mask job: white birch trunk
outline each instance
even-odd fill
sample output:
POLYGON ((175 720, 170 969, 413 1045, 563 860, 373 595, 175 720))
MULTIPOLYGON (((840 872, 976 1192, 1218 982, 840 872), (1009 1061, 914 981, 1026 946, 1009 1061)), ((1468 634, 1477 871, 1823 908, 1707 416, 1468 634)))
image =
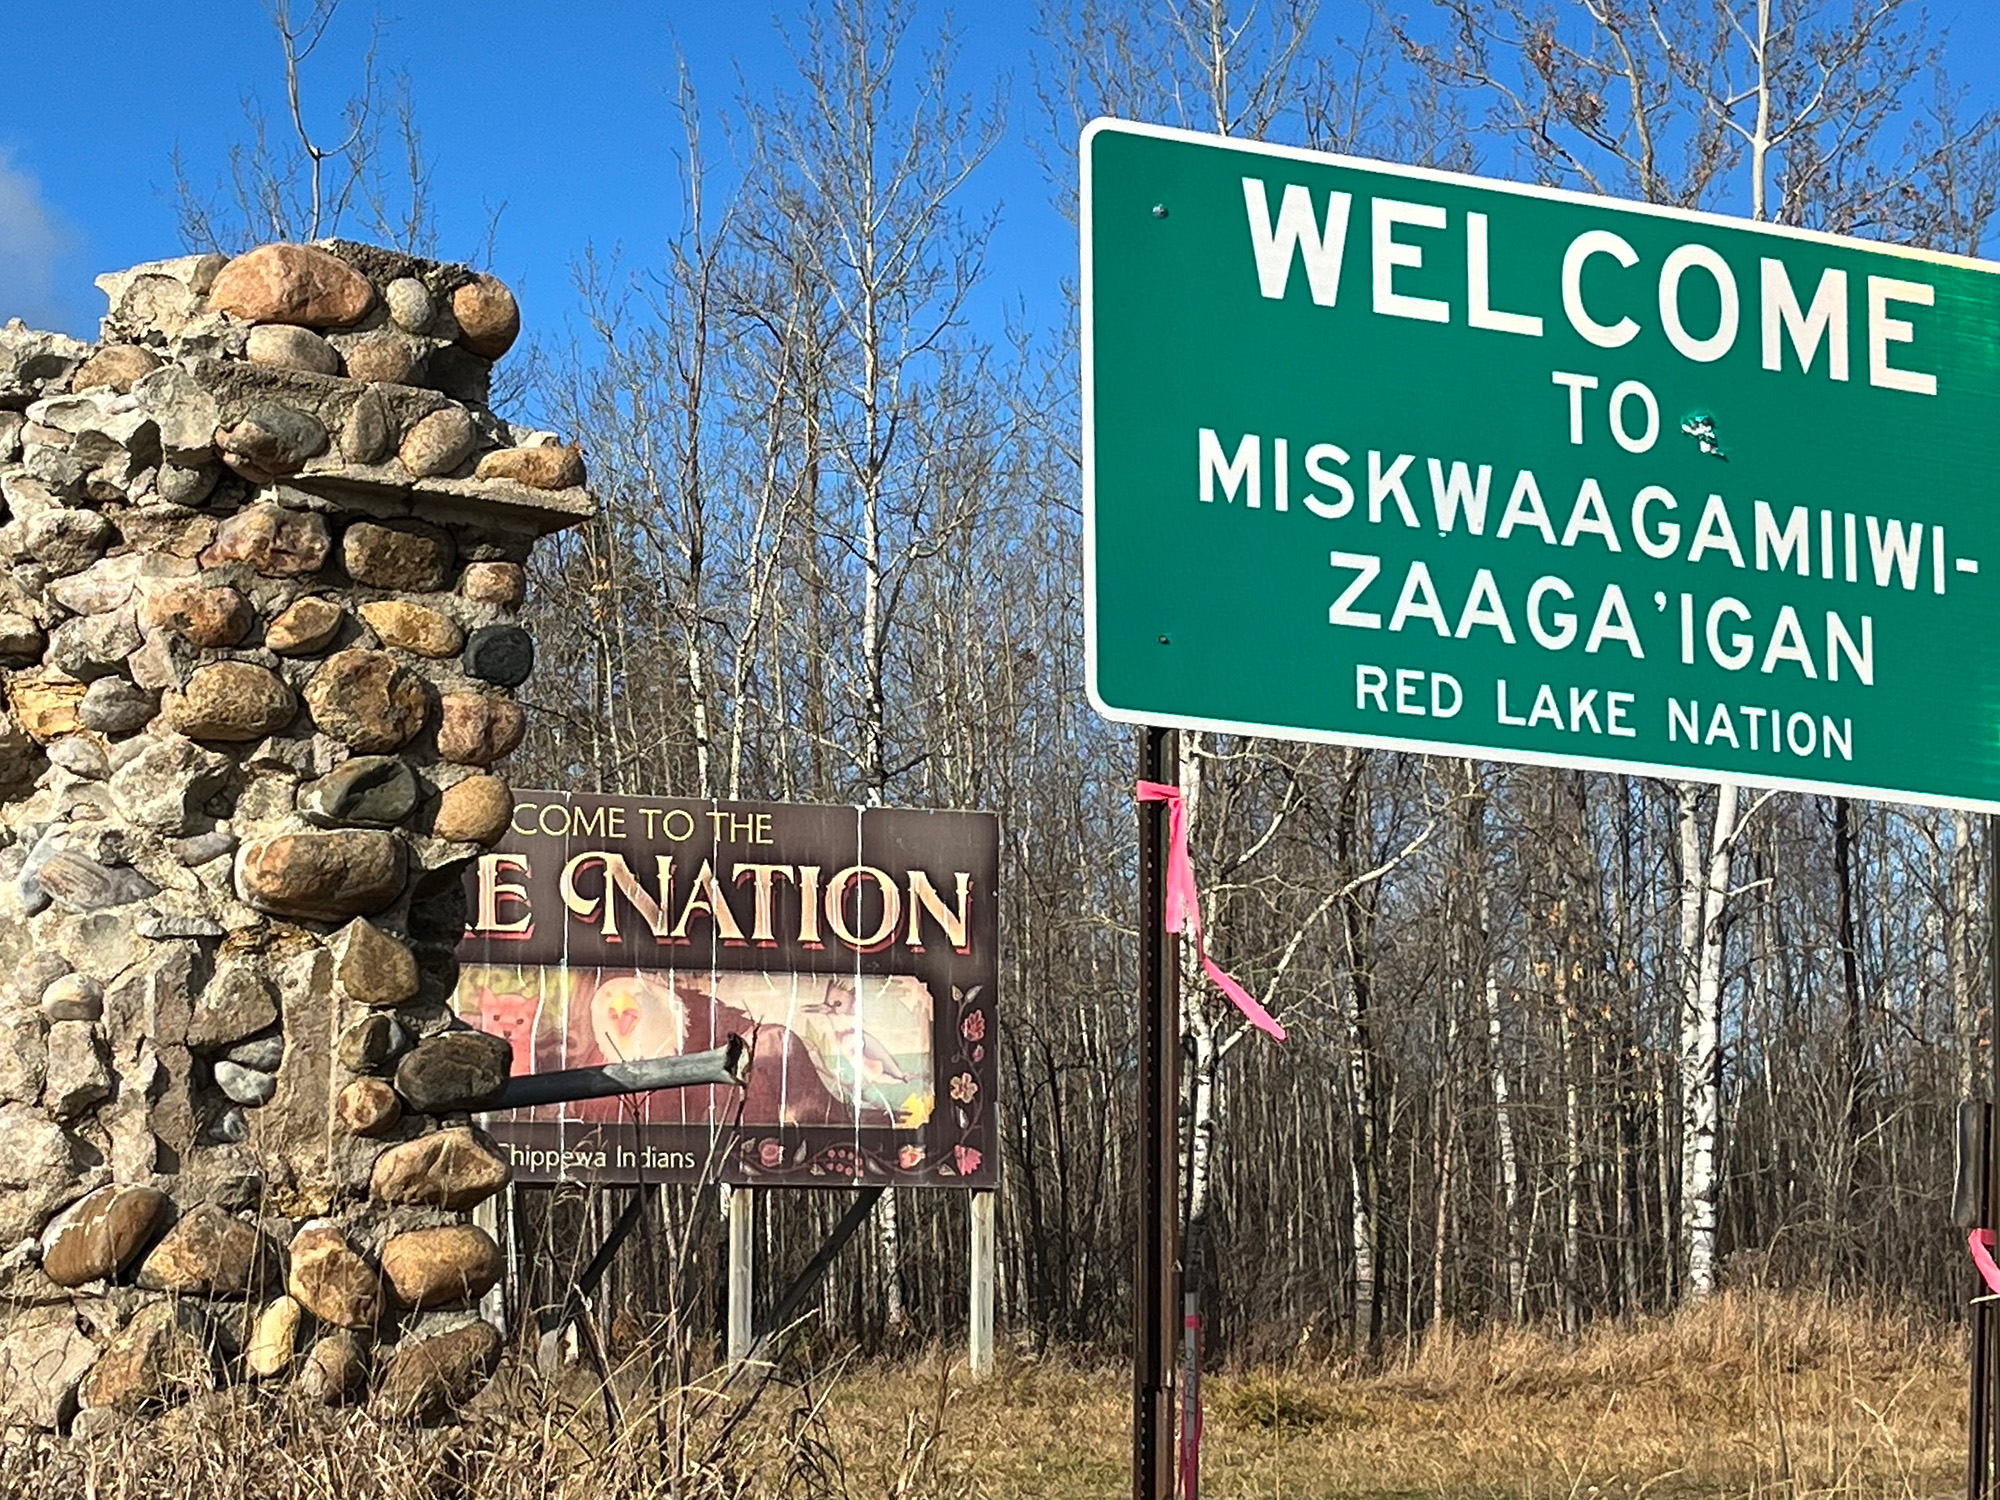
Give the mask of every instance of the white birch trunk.
POLYGON ((1683 864, 1681 923, 1684 993, 1680 1034, 1682 1141, 1681 1227, 1686 1274, 1685 1299, 1702 1300, 1715 1290, 1717 1206, 1716 1157, 1720 1110, 1719 1063, 1723 925, 1738 821, 1739 787, 1725 782, 1719 789, 1714 827, 1704 859, 1698 824, 1696 788, 1690 783, 1679 784, 1679 817, 1683 864))

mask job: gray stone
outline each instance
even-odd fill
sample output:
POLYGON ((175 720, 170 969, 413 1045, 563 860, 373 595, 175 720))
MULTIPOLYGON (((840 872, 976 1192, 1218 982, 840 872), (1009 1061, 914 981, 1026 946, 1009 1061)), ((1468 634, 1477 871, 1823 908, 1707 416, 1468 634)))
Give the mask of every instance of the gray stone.
POLYGON ((315 825, 328 828, 353 825, 388 828, 399 824, 415 810, 418 794, 414 775, 405 761, 393 756, 369 755, 350 758, 323 777, 300 788, 297 803, 300 812, 315 825))
POLYGON ((69 378, 90 353, 91 345, 61 334, 30 330, 16 317, 0 327, 0 404, 17 408, 39 398, 45 389, 69 378))
POLYGON ((50 633, 47 662, 78 682, 88 682, 120 672, 143 641, 134 613, 129 609, 119 609, 112 612, 68 620, 50 633))
POLYGON ((435 411, 421 419, 405 434, 399 448, 399 457, 404 467, 413 475, 420 478, 448 474, 470 457, 479 440, 479 434, 468 413, 462 407, 450 406, 435 411))
POLYGON ((250 330, 245 354, 252 363, 303 370, 322 375, 333 376, 341 374, 341 359, 335 348, 322 337, 306 328, 285 324, 261 324, 250 330))
POLYGON ((133 742, 144 746, 113 771, 109 786, 114 801, 128 822, 166 835, 190 834, 201 807, 225 787, 232 764, 227 759, 176 734, 162 733, 133 742))
POLYGON ((218 430, 215 441, 226 464, 254 481, 263 482, 297 473, 312 458, 325 451, 329 439, 325 428, 316 417, 274 401, 254 405, 234 426, 218 430))
POLYGON ((11 612, 0 612, 0 662, 16 665, 32 664, 39 661, 45 648, 46 638, 39 625, 26 616, 11 612))
POLYGON ((66 575, 79 572, 96 562, 117 535, 110 521, 96 512, 76 510, 53 510, 34 517, 24 524, 21 534, 23 548, 54 575, 66 575))
POLYGON ((0 1020, 0 1102, 36 1103, 40 1099, 47 1075, 46 1022, 34 1013, 12 1014, 0 1020))
POLYGON ((277 1081, 274 1075, 241 1065, 225 1059, 218 1059, 213 1065, 215 1083, 223 1094, 233 1102, 248 1107, 258 1107, 269 1101, 275 1091, 277 1081))
POLYGON ((411 1043, 407 1032, 392 1014, 377 1012, 361 1018, 343 1032, 337 1044, 336 1055, 342 1066, 355 1073, 366 1074, 381 1071, 409 1050, 411 1043))
POLYGON ((408 333, 419 334, 427 332, 436 316, 436 305, 424 283, 411 276, 392 280, 382 291, 392 320, 408 333))
POLYGON ((286 1044, 282 1032, 271 1031, 239 1042, 229 1047, 223 1056, 229 1062, 265 1073, 276 1073, 283 1060, 286 1044))
POLYGON ((394 1079, 396 1091, 413 1111, 436 1114, 478 1109, 490 1104, 507 1082, 512 1062, 512 1046, 503 1038, 470 1029, 458 1029, 424 1039, 398 1063, 394 1079))
POLYGON ((221 967, 195 999, 187 1031, 187 1044, 198 1052, 218 1051, 276 1024, 279 1014, 276 991, 267 979, 240 963, 221 967))
POLYGON ((532 641, 527 632, 515 624, 494 624, 474 630, 468 638, 462 659, 464 668, 469 675, 502 687, 512 688, 523 684, 533 671, 534 653, 532 641))
POLYGON ((0 1105, 0 1243, 11 1245, 39 1232, 54 1209, 80 1195, 85 1161, 83 1145, 31 1104, 11 1103, 0 1105))
POLYGON ((94 741, 80 736, 70 736, 56 742, 47 752, 50 762, 83 779, 102 780, 108 775, 109 767, 104 749, 94 741))
POLYGON ((86 1022, 68 1021, 50 1024, 48 1038, 48 1068, 42 1106, 58 1119, 69 1119, 112 1095, 112 1080, 94 1025, 86 1022))
POLYGON ((221 465, 214 463, 192 466, 164 463, 155 476, 155 494, 162 500, 175 505, 187 507, 198 506, 212 493, 222 473, 221 465))
POLYGON ((135 928, 141 937, 157 940, 191 938, 199 939, 220 938, 227 934, 221 924, 209 918, 191 914, 165 914, 154 912, 141 917, 135 928))
POLYGON ((66 1301, 57 1305, 16 1309, 7 1321, 5 1336, 0 1338, 0 1425, 23 1426, 51 1433, 67 1426, 76 1409, 78 1388, 99 1357, 99 1346, 83 1331, 76 1310, 66 1301))
POLYGON ((233 1102, 215 1115, 208 1128, 208 1139, 216 1143, 226 1145, 240 1145, 248 1140, 250 1131, 248 1119, 243 1107, 233 1102))
POLYGON ((219 829, 207 833, 176 840, 171 845, 174 856, 184 865, 194 868, 232 853, 238 842, 233 834, 219 829))
POLYGON ((177 364, 169 364, 150 374, 134 386, 133 394, 156 425, 163 462, 198 470, 210 465, 214 457, 213 438, 221 416, 213 396, 203 389, 188 370, 177 364))
POLYGON ((155 695, 120 677, 104 675, 91 683, 78 708, 78 719, 84 728, 111 735, 129 734, 143 728, 156 712, 157 700, 155 695))
POLYGON ((387 406, 379 392, 371 388, 362 393, 353 403, 343 424, 339 440, 342 457, 353 463, 374 464, 389 451, 391 435, 387 406))
POLYGON ((110 868, 73 849, 60 849, 41 862, 37 876, 41 890, 65 911, 84 912, 126 905, 156 895, 158 888, 137 871, 127 867, 110 868))

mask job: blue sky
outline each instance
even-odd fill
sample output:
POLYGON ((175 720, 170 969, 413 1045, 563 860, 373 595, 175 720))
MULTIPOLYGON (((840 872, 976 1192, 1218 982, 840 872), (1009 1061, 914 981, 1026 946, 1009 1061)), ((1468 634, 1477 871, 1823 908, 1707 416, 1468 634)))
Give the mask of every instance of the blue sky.
MULTIPOLYGON (((472 255, 481 245, 491 208, 504 202, 491 264, 520 293, 531 332, 557 336, 573 310, 569 265, 587 244, 643 263, 657 253, 678 216, 674 156, 679 140, 670 97, 677 40, 707 106, 719 110, 739 88, 756 93, 790 83, 785 45, 767 4, 697 4, 682 0, 484 0, 476 5, 418 0, 350 0, 306 78, 326 116, 350 90, 371 17, 381 16, 384 66, 407 71, 435 169, 445 255, 472 255)), ((37 7, 11 0, 4 35, 15 74, 0 106, 0 315, 90 335, 103 304, 90 279, 98 272, 179 252, 170 157, 177 144, 196 179, 215 180, 244 129, 239 99, 254 88, 273 112, 283 108, 278 48, 258 0, 152 0, 37 7)), ((982 300, 985 316, 1019 302, 1037 323, 1061 315, 1060 282, 1074 264, 1073 234, 1050 205, 1048 185, 1027 136, 1041 127, 1033 97, 1033 3, 984 3, 953 6, 962 45, 958 79, 972 92, 1009 78, 1009 134, 970 185, 967 210, 1001 210, 982 300)), ((1931 0, 1932 22, 1951 28, 1947 65, 1982 108, 2000 104, 2000 0, 1931 0)), ((1359 23, 1359 0, 1325 0, 1326 21, 1335 31, 1359 23)), ((919 31, 932 30, 948 8, 920 0, 919 31)))

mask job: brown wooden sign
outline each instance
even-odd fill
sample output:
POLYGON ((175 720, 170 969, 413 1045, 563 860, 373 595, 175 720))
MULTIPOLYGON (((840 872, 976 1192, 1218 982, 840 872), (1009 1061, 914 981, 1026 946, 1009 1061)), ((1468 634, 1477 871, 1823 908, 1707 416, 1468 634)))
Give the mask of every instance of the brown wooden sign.
POLYGON ((589 795, 521 790, 508 836, 469 870, 457 1010, 468 1023, 510 1038, 516 1074, 696 1053, 742 1034, 754 1049, 745 1089, 694 1088, 509 1111, 486 1120, 523 1181, 697 1181, 813 1185, 856 1180, 918 1186, 991 1187, 996 1177, 994 1034, 998 970, 997 819, 988 814, 589 795))

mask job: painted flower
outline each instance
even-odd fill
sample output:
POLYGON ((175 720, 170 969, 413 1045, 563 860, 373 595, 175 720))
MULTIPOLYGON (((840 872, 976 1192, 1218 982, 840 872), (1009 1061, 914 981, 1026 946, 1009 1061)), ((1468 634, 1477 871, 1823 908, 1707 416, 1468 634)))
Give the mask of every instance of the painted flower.
POLYGON ((949 1085, 949 1091, 952 1098, 960 1104, 969 1104, 976 1098, 978 1091, 977 1083, 970 1073, 961 1073, 952 1078, 949 1085))
POLYGON ((783 1165, 785 1152, 782 1142, 774 1138, 768 1138, 760 1142, 758 1149, 758 1161, 760 1166, 768 1170, 773 1170, 783 1165))
POLYGON ((970 1175, 978 1171, 982 1162, 982 1153, 976 1148, 961 1145, 954 1148, 954 1156, 956 1168, 960 1175, 970 1175))
POLYGON ((974 1010, 966 1015, 961 1024, 961 1032, 964 1038, 971 1042, 978 1042, 984 1039, 986 1032, 986 1016, 982 1010, 974 1010))
POLYGON ((914 1170, 920 1166, 925 1158, 922 1146, 907 1144, 900 1148, 898 1155, 899 1168, 906 1171, 914 1170))

